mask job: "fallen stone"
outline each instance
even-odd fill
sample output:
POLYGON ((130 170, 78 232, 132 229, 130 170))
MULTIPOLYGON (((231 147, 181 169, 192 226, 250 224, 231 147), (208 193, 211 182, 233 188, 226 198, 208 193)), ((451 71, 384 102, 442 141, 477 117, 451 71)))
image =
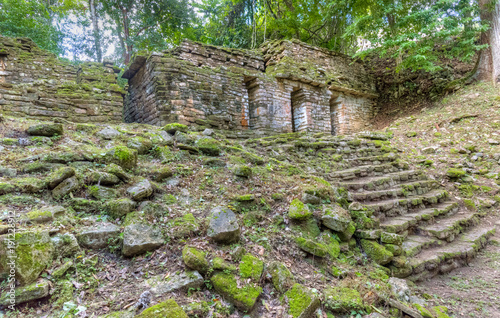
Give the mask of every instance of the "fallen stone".
POLYGON ((200 273, 196 271, 187 271, 189 272, 178 273, 171 275, 167 278, 165 278, 165 275, 159 275, 150 279, 146 280, 146 284, 151 288, 151 292, 156 296, 160 296, 173 291, 180 290, 187 290, 191 288, 196 288, 200 287, 204 284, 204 280, 200 273))
POLYGON ((215 290, 242 311, 247 312, 252 310, 258 298, 262 292, 262 288, 252 283, 246 283, 241 286, 240 287, 234 275, 222 272, 210 277, 215 290))
POLYGON ((399 235, 394 233, 382 232, 380 238, 382 243, 398 245, 399 246, 401 246, 403 242, 404 238, 403 236, 399 235))
POLYGON ((135 317, 138 318, 150 318, 161 317, 182 318, 188 318, 188 316, 177 303, 172 298, 163 302, 148 308, 135 317))
POLYGON ((56 186, 52 191, 52 195, 55 199, 59 199, 64 197, 72 192, 77 190, 80 189, 80 185, 77 178, 73 176, 73 177, 68 178, 63 181, 56 186))
POLYGON ((75 175, 75 171, 73 168, 69 167, 62 167, 49 175, 46 180, 48 184, 49 189, 53 189, 59 185, 60 183, 69 178, 74 176, 75 175))
POLYGON ((318 197, 314 195, 308 193, 304 193, 301 201, 306 204, 309 204, 318 205, 321 203, 321 199, 318 197))
POLYGON ((133 256, 157 249, 164 244, 164 240, 162 236, 160 231, 156 229, 152 226, 146 224, 136 223, 135 224, 131 224, 125 227, 124 231, 123 244, 122 252, 124 256, 130 257, 133 256))
POLYGON ((12 250, 16 256, 15 269, 15 279, 22 285, 30 284, 36 281, 41 273, 52 263, 53 247, 48 231, 27 231, 14 234, 16 235, 12 241, 8 234, 0 236, 0 267, 6 268, 10 268, 8 254, 12 250))
POLYGON ((54 254, 55 258, 62 258, 75 256, 81 250, 77 240, 74 235, 69 233, 63 234, 58 234, 50 238, 54 247, 54 254))
POLYGON ((52 137, 56 135, 62 135, 63 133, 63 126, 60 124, 39 124, 41 125, 32 126, 28 128, 27 133, 32 136, 39 136, 52 137))
POLYGON ((127 142, 127 147, 131 149, 135 149, 138 153, 139 154, 144 155, 142 154, 147 154, 152 148, 153 147, 153 143, 149 139, 141 137, 134 137, 127 142))
POLYGON ((390 285, 392 293, 400 300, 406 302, 408 302, 410 298, 411 292, 406 280, 397 278, 395 277, 390 277, 388 281, 389 286, 390 285))
POLYGON ((57 279, 62 277, 74 264, 71 260, 64 263, 64 264, 57 268, 52 271, 51 276, 57 279))
POLYGON ((323 215, 321 218, 323 225, 335 231, 340 232, 344 232, 348 227, 351 221, 351 217, 348 211, 344 209, 339 205, 335 204, 330 205, 326 206, 323 211, 323 215))
POLYGON ((268 270, 271 276, 272 282, 274 286, 280 293, 284 293, 289 289, 295 284, 295 280, 292 273, 290 271, 283 263, 278 262, 274 262, 269 265, 268 270))
POLYGON ((202 133, 203 135, 208 136, 212 136, 214 134, 214 130, 212 129, 206 128, 202 133))
POLYGON ((366 254, 377 263, 381 265, 385 265, 391 262, 393 258, 393 254, 390 252, 383 246, 372 240, 361 239, 361 245, 366 254))
POLYGON ((317 242, 310 239, 300 237, 295 240, 300 248, 304 251, 313 255, 320 257, 324 257, 328 255, 328 251, 327 247, 323 244, 317 242))
POLYGON ((137 165, 137 151, 124 146, 118 146, 110 149, 105 155, 105 159, 107 163, 114 163, 120 166, 124 169, 134 169, 137 165))
POLYGON ((121 182, 120 181, 119 177, 114 174, 103 172, 98 172, 96 171, 91 173, 87 180, 88 185, 89 184, 96 184, 106 186, 112 186, 117 184, 121 182))
POLYGON ((237 165, 233 170, 233 174, 239 177, 245 178, 249 178, 252 174, 252 170, 250 167, 242 165, 237 165))
POLYGON ((240 229, 236 215, 228 208, 219 206, 215 208, 211 211, 211 216, 208 230, 207 234, 210 238, 216 242, 224 244, 228 244, 239 241, 240 229))
POLYGON ((349 313, 352 311, 360 311, 364 309, 363 301, 360 294, 357 290, 349 288, 339 287, 329 287, 324 292, 324 304, 326 308, 336 313, 349 313))
POLYGON ((193 247, 186 245, 183 249, 182 254, 183 260, 187 267, 198 271, 202 273, 206 273, 209 268, 209 264, 206 258, 206 253, 193 247))
POLYGON ((118 178, 125 182, 128 182, 131 178, 123 169, 122 167, 116 164, 112 163, 110 164, 108 164, 106 168, 106 172, 116 175, 118 178))
POLYGON ((107 201, 115 199, 118 195, 116 190, 112 188, 109 188, 104 186, 96 185, 95 185, 88 188, 88 194, 94 198, 98 200, 105 201, 107 201))
POLYGON ((121 135, 121 134, 118 130, 108 127, 96 133, 97 136, 104 139, 109 140, 110 140, 121 135))
POLYGON ((172 135, 176 134, 177 131, 183 132, 187 132, 188 131, 188 127, 185 125, 177 123, 171 123, 166 125, 161 129, 172 135))
POLYGON ((0 167, 0 177, 13 177, 17 176, 17 169, 4 167, 0 167))
POLYGON ((109 243, 107 242, 111 239, 114 239, 118 237, 120 230, 116 225, 109 223, 101 223, 82 229, 76 236, 78 242, 84 247, 94 249, 99 249, 107 247, 109 243))
POLYGON ((264 262, 259 259, 251 254, 248 253, 243 256, 239 265, 240 275, 243 278, 250 278, 257 283, 259 281, 264 270, 264 262))
POLYGON ((314 312, 318 309, 320 305, 320 301, 318 297, 310 290, 306 287, 300 284, 294 284, 292 288, 285 293, 288 300, 289 309, 288 314, 295 318, 308 318, 313 316, 314 312))
POLYGON ((31 301, 43 298, 48 296, 49 294, 51 283, 47 280, 41 278, 38 282, 28 285, 29 286, 17 287, 15 290, 14 295, 11 295, 8 291, 4 292, 0 299, 0 306, 9 306, 15 304, 20 304, 31 301))
POLYGON ((309 209, 307 205, 306 205, 298 199, 295 199, 291 202, 288 213, 289 218, 295 220, 300 221, 305 220, 311 217, 312 213, 309 209))
POLYGON ((189 213, 173 220, 169 225, 168 232, 169 230, 169 236, 176 239, 186 237, 192 234, 197 232, 199 229, 199 225, 192 213, 189 213))
POLYGON ((119 199, 106 202, 104 206, 105 210, 107 214, 114 218, 120 218, 126 215, 134 210, 137 203, 128 198, 121 198, 123 199, 119 199))
POLYGON ((164 180, 173 176, 173 171, 168 167, 163 167, 161 168, 156 170, 152 172, 153 177, 155 181, 160 182, 161 182, 164 180))
POLYGON ((146 199, 152 195, 153 193, 153 188, 150 182, 146 179, 145 179, 128 188, 127 191, 128 195, 130 195, 133 200, 137 201, 141 201, 146 199))

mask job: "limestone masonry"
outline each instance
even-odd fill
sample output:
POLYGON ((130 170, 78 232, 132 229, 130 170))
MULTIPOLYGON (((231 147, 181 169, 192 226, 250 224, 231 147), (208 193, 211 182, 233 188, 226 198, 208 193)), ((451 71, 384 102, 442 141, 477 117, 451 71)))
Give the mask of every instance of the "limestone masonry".
POLYGON ((362 64, 343 55, 296 41, 275 41, 266 43, 258 50, 253 51, 222 48, 185 40, 180 46, 172 50, 147 56, 137 55, 121 77, 129 80, 128 94, 125 99, 124 121, 162 125, 175 122, 235 130, 250 129, 272 132, 311 131, 345 134, 366 129, 376 112, 373 101, 377 96, 374 82, 362 64))
POLYGON ((62 118, 74 122, 122 122, 123 97, 125 93, 121 87, 117 85, 117 77, 115 73, 120 71, 109 63, 84 63, 80 65, 74 65, 66 61, 59 59, 53 54, 39 48, 32 40, 25 38, 10 38, 0 36, 0 111, 7 115, 46 119, 62 118))

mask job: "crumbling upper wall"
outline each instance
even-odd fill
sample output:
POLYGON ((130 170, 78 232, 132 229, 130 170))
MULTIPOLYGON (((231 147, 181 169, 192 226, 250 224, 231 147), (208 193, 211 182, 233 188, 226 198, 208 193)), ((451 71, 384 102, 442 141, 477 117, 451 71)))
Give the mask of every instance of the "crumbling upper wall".
POLYGON ((122 122, 122 114, 124 90, 117 83, 117 71, 111 63, 85 63, 78 65, 59 59, 53 54, 39 48, 30 38, 10 38, 0 36, 0 111, 7 115, 35 118, 52 119, 56 117, 75 122, 122 122))
POLYGON ((366 71, 362 63, 353 59, 346 55, 325 49, 312 46, 296 40, 281 40, 266 42, 262 47, 263 56, 266 64, 266 73, 271 76, 304 82, 312 85, 321 87, 325 86, 332 90, 360 96, 366 96, 372 98, 377 96, 375 84, 373 77, 366 71))

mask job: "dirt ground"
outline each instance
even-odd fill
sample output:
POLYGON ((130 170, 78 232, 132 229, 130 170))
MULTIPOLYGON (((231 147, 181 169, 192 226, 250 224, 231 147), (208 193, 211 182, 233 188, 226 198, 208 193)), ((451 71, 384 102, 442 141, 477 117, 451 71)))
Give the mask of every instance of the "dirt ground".
POLYGON ((490 243, 484 250, 480 251, 476 258, 466 267, 459 268, 445 275, 438 276, 428 281, 418 284, 420 292, 428 294, 431 297, 430 302, 436 305, 443 305, 449 308, 454 317, 463 317, 500 318, 500 222, 497 218, 496 224, 497 232, 492 238, 490 243))

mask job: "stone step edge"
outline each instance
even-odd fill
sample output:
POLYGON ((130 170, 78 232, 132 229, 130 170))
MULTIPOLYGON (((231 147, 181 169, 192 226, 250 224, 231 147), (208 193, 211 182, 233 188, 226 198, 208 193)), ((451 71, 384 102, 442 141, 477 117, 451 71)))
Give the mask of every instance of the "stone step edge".
MULTIPOLYGON (((479 218, 481 214, 478 212, 473 212, 467 211, 471 213, 464 214, 462 218, 456 216, 461 214, 454 215, 453 218, 457 217, 452 223, 448 224, 446 228, 440 231, 432 229, 431 228, 439 223, 418 227, 419 233, 425 235, 435 237, 441 240, 447 240, 453 235, 457 235, 463 232, 468 228, 475 225, 479 224, 479 218)), ((441 221, 450 220, 447 218, 442 218, 441 221)), ((450 242, 454 240, 451 238, 450 242)))
POLYGON ((373 178, 377 180, 359 180, 366 177, 359 178, 349 181, 332 180, 335 184, 335 185, 349 189, 356 190, 361 189, 365 189, 366 191, 370 191, 370 189, 366 189, 366 186, 373 184, 373 187, 380 186, 389 183, 393 183, 393 185, 401 184, 403 182, 408 182, 413 180, 395 180, 396 177, 407 176, 414 176, 420 178, 413 181, 418 181, 425 180, 425 175, 419 170, 401 170, 381 176, 366 176, 369 178, 373 178), (353 189, 354 185, 359 186, 353 189))
MULTIPOLYGON (((413 190, 405 190, 405 186, 411 185, 415 188, 430 187, 430 190, 426 192, 421 194, 416 195, 422 195, 431 191, 439 188, 439 184, 437 181, 430 179, 424 180, 417 180, 405 183, 396 184, 395 186, 387 189, 379 190, 368 190, 361 192, 351 192, 351 196, 360 203, 362 199, 356 198, 364 195, 373 193, 374 194, 378 194, 378 193, 382 194, 385 192, 393 192, 391 196, 395 196, 396 197, 401 196, 401 198, 407 198, 413 195, 405 196, 404 192, 413 190), (421 186, 423 182, 424 186, 421 186), (397 194, 401 192, 401 195, 397 194)), ((380 201, 378 200, 372 200, 375 201, 380 201)))
POLYGON ((374 210, 374 212, 383 212, 388 211, 393 208, 400 205, 407 205, 407 207, 409 202, 413 206, 417 206, 423 204, 435 204, 439 202, 434 203, 430 201, 434 198, 437 198, 438 200, 442 198, 449 198, 449 193, 445 190, 431 190, 425 194, 406 198, 387 200, 379 201, 371 204, 367 203, 361 204, 366 208, 374 210), (380 211, 385 204, 388 207, 390 203, 393 203, 391 207, 382 211, 380 211), (427 196, 427 194, 434 192, 433 194, 427 196), (379 207, 378 209, 375 207, 379 207))

